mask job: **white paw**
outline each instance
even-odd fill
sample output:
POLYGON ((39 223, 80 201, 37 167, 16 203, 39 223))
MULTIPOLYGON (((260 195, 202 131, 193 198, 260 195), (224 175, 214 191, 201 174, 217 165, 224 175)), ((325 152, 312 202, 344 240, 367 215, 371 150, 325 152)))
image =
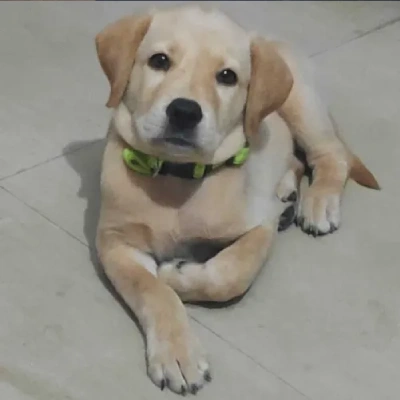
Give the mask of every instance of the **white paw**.
POLYGON ((161 264, 158 269, 158 278, 172 288, 179 296, 182 300, 186 300, 186 294, 193 291, 203 280, 205 272, 204 268, 204 264, 201 264, 193 262, 189 262, 184 260, 174 259, 175 260, 161 264))
POLYGON ((300 201, 298 212, 297 223, 303 231, 314 236, 314 237, 331 233, 338 229, 340 222, 340 203, 341 197, 340 193, 320 189, 316 187, 310 186, 305 192, 300 201))
POLYGON ((192 334, 188 325, 187 321, 180 321, 176 320, 176 316, 168 316, 165 321, 165 324, 157 329, 151 329, 147 335, 147 351, 148 373, 152 381, 163 390, 166 386, 176 393, 184 395, 189 392, 195 394, 203 387, 205 382, 211 381, 211 376, 208 363, 200 344, 196 337, 192 334))
POLYGON ((293 170, 288 170, 282 179, 279 183, 276 189, 276 194, 279 199, 283 202, 297 202, 297 179, 295 174, 293 170))

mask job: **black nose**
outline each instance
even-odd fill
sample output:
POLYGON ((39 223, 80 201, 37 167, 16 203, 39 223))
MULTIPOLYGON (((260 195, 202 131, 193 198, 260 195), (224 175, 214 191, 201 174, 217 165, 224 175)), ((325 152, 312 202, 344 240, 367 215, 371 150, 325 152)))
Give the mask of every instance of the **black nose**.
POLYGON ((199 104, 195 101, 189 99, 183 98, 176 98, 167 106, 166 113, 168 117, 170 124, 174 127, 181 129, 191 129, 195 127, 201 120, 203 115, 202 110, 199 104))

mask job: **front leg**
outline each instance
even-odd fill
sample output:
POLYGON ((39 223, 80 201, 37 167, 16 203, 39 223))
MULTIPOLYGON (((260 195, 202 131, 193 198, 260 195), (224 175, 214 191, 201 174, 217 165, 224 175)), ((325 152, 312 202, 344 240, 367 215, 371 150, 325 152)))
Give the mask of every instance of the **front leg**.
POLYGON ((266 259, 276 230, 276 226, 267 227, 257 226, 242 236, 231 245, 223 250, 204 264, 177 262, 170 262, 161 265, 158 272, 158 277, 175 290, 183 301, 198 301, 225 302, 235 298, 245 293, 252 283, 266 259))
POLYGON ((98 252, 106 274, 119 294, 136 315, 146 337, 148 372, 152 381, 162 389, 167 386, 176 393, 185 394, 189 391, 195 394, 203 385, 206 380, 210 380, 209 367, 200 344, 190 329, 188 318, 182 303, 174 291, 156 277, 156 263, 149 255, 128 245, 116 234, 99 232, 97 242, 98 252))

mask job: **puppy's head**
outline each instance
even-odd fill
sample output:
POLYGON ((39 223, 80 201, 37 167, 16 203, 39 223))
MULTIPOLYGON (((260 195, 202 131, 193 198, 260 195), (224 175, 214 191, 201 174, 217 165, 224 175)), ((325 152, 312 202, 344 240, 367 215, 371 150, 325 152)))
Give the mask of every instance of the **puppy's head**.
POLYGON ((122 104, 128 111, 131 118, 131 134, 141 143, 173 158, 197 156, 211 157, 235 128, 242 128, 247 135, 256 134, 261 121, 266 115, 280 107, 289 94, 292 84, 292 77, 288 68, 271 43, 261 38, 252 38, 241 28, 219 12, 202 10, 190 7, 176 10, 159 12, 152 15, 127 17, 105 28, 95 39, 101 65, 110 83, 111 90, 107 106, 115 108, 122 104))

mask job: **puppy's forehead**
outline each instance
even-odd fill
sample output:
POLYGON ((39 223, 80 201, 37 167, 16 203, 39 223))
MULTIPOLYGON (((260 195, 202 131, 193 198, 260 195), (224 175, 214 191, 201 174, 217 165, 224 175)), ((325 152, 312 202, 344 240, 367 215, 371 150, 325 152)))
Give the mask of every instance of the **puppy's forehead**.
POLYGON ((155 13, 149 30, 145 39, 149 45, 161 42, 181 45, 194 51, 206 48, 210 51, 223 57, 234 57, 240 61, 248 59, 250 46, 250 36, 245 30, 235 23, 222 13, 216 10, 205 10, 195 7, 185 7, 185 8, 159 12, 155 13))

